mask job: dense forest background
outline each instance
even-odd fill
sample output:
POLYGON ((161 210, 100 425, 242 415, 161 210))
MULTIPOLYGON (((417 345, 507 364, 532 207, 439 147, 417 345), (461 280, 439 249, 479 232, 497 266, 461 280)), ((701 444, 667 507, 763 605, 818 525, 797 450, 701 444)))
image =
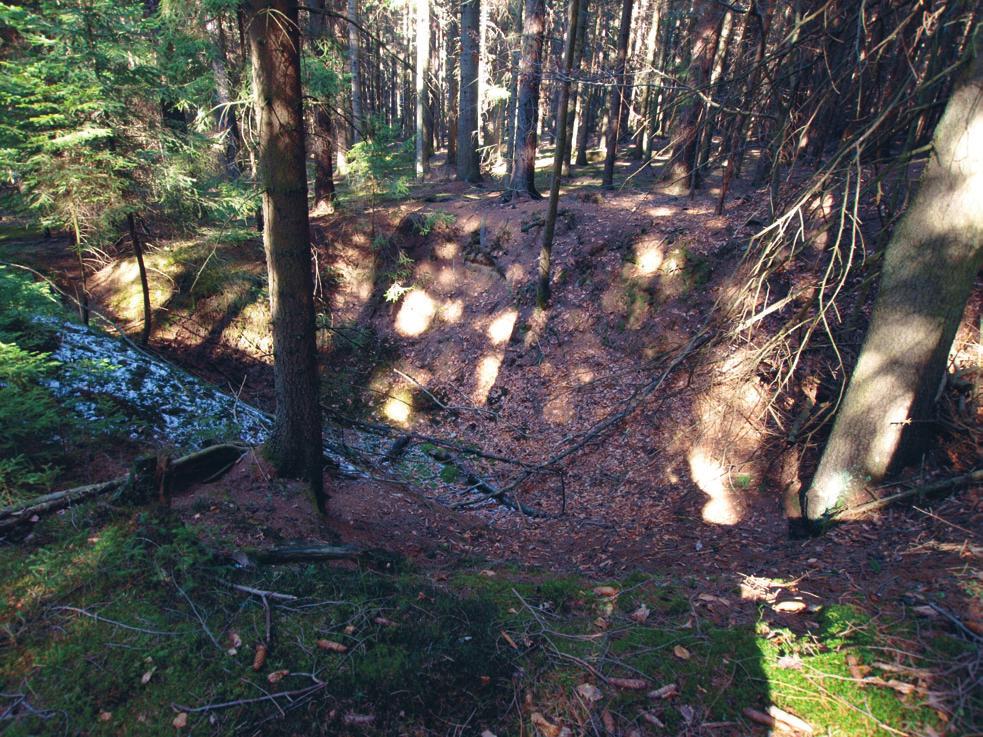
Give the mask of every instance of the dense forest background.
POLYGON ((975 734, 980 728, 983 325, 983 35, 973 0, 303 0, 41 0, 0 3, 0 439, 0 722, 18 733, 114 733, 625 734, 975 734))

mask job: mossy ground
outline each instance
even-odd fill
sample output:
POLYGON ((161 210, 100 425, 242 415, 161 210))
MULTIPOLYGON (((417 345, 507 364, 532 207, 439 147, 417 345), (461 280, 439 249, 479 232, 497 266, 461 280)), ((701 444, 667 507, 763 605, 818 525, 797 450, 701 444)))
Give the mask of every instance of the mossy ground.
MULTIPOLYGON (((174 716, 187 710, 189 734, 333 734, 343 730, 373 734, 445 734, 460 724, 477 733, 486 728, 499 735, 527 733, 532 712, 584 734, 606 709, 624 731, 633 726, 657 734, 641 713, 656 714, 670 735, 698 722, 729 722, 722 734, 753 733, 741 710, 775 704, 811 722, 819 735, 867 735, 886 725, 907 734, 940 722, 918 693, 906 697, 889 688, 863 687, 851 678, 847 654, 863 665, 885 659, 883 633, 892 629, 848 607, 832 606, 816 614, 816 626, 803 635, 767 627, 762 621, 726 626, 695 616, 690 593, 669 581, 641 574, 601 583, 619 590, 617 598, 595 593, 597 582, 518 569, 472 569, 445 576, 409 569, 397 573, 308 565, 239 569, 213 557, 190 530, 162 514, 118 509, 97 502, 37 524, 30 542, 0 549, 0 714, 23 696, 24 703, 5 718, 6 734, 174 735, 174 716), (260 598, 232 588, 234 583, 299 596, 295 601, 268 599, 272 639, 268 659, 258 673, 252 669, 255 648, 266 638, 266 612, 260 598), (672 700, 650 700, 645 690, 624 690, 604 682, 610 677, 643 678, 651 689, 675 682, 680 694, 672 700), (578 684, 595 683, 604 697, 591 709, 576 694, 578 684), (317 648, 318 639, 337 641, 350 648, 342 655, 317 648), (651 611, 645 622, 631 616, 643 603, 651 611), (242 701, 233 706, 195 712, 194 707, 242 701), (294 698, 264 699, 269 693, 300 691, 294 698), (352 727, 352 714, 374 716, 372 721, 352 727), (234 632, 243 640, 236 654, 229 654, 234 632), (271 684, 270 673, 288 672, 271 684)), ((965 652, 964 642, 940 635, 920 655, 928 660, 965 652)))

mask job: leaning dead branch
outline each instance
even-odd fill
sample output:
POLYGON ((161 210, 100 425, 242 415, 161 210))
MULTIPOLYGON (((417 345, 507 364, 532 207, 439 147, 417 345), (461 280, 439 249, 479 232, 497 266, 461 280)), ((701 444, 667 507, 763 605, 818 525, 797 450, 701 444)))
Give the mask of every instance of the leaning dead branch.
POLYGON ((971 472, 932 483, 913 487, 886 497, 856 506, 846 508, 834 515, 836 517, 853 517, 879 510, 903 500, 914 498, 928 497, 943 494, 954 489, 977 483, 983 482, 983 469, 977 469, 971 472))

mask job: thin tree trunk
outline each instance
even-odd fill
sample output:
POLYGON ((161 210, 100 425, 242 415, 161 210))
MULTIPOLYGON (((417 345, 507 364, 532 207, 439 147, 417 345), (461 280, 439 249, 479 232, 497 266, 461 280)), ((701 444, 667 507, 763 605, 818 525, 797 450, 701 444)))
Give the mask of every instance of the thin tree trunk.
POLYGON ((521 33, 523 14, 523 0, 512 0, 513 4, 512 21, 512 32, 509 37, 513 47, 510 55, 511 59, 511 70, 507 116, 507 126, 506 161, 510 167, 514 157, 516 142, 516 136, 519 68, 521 53, 521 33))
POLYGON ((226 174, 230 179, 238 178, 240 174, 238 162, 238 155, 242 145, 242 141, 234 106, 231 82, 229 78, 225 36, 221 16, 206 23, 206 31, 213 41, 210 57, 215 86, 215 115, 216 125, 224 138, 223 155, 226 174))
MULTIPOLYGON (((582 101, 584 94, 579 85, 574 85, 570 89, 573 105, 568 102, 566 137, 564 148, 566 154, 563 163, 563 176, 569 176, 575 136, 575 126, 577 119, 577 111, 582 101)), ((579 9, 571 70, 579 70, 582 64, 586 39, 586 31, 589 12, 589 0, 582 0, 584 6, 579 9)))
POLYGON ((935 131, 933 154, 925 169, 918 192, 887 246, 879 290, 867 335, 815 475, 803 498, 803 515, 810 523, 818 523, 841 506, 850 507, 862 500, 865 485, 878 483, 891 469, 918 458, 934 428, 937 395, 946 370, 948 354, 983 258, 983 210, 980 206, 980 183, 983 179, 983 149, 976 138, 983 127, 983 37, 977 36, 967 70, 956 86, 935 131))
POLYGON ((142 244, 139 238, 133 213, 127 213, 127 223, 138 268, 143 300, 143 309, 144 323, 140 340, 141 345, 148 345, 152 327, 152 311, 148 279, 144 259, 142 244))
POLYGON ((479 98, 478 91, 480 0, 461 0, 461 13, 460 101, 458 121, 457 152, 457 179, 473 183, 481 182, 480 164, 478 149, 479 98))
POLYGON ((563 72, 558 92, 557 119, 557 134, 553 165, 553 175, 538 267, 537 302, 540 308, 545 308, 550 298, 550 263, 558 206, 559 190, 563 163, 566 159, 567 134, 570 80, 574 71, 575 51, 581 0, 569 0, 567 32, 563 64, 563 72))
POLYGON ((334 129, 331 113, 321 104, 316 106, 313 116, 314 126, 314 139, 312 147, 315 167, 314 175, 314 201, 313 211, 317 214, 328 214, 333 212, 336 193, 333 179, 334 159, 335 155, 334 144, 334 129))
POLYGON ((323 490, 321 419, 315 336, 312 265, 310 249, 299 45, 298 10, 296 0, 252 0, 247 4, 250 55, 252 60, 254 98, 258 120, 258 180, 263 194, 264 244, 268 266, 274 358, 274 389, 276 408, 273 426, 264 450, 280 475, 306 477, 319 512, 325 513, 326 497, 323 490))
POLYGON ((602 187, 610 189, 613 185, 613 176, 618 140, 621 128, 622 109, 625 104, 626 80, 626 63, 627 49, 630 36, 633 7, 633 0, 623 0, 615 68, 615 83, 611 91, 606 140, 606 153, 602 179, 602 187))

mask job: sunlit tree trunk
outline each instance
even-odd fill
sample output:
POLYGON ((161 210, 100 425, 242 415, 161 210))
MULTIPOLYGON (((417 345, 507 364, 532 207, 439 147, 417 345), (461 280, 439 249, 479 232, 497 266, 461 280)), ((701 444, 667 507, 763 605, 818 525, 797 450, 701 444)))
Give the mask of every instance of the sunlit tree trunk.
POLYGON ((429 105, 428 80, 430 65, 430 15, 429 0, 415 0, 416 32, 416 83, 415 87, 416 97, 416 155, 415 162, 417 178, 423 178, 429 170, 429 162, 428 149, 430 148, 426 123, 429 105))
POLYGON ((524 192, 534 199, 542 198, 535 185, 535 165, 537 146, 537 127, 542 69, 542 56, 545 19, 545 0, 526 0, 523 24, 522 50, 520 62, 515 151, 509 188, 506 194, 506 199, 517 193, 524 192))
POLYGON ((979 141, 983 125, 983 37, 977 36, 975 56, 954 90, 936 128, 932 154, 924 172, 918 192, 887 246, 879 290, 867 335, 814 478, 804 496, 804 516, 809 522, 817 523, 840 506, 849 507, 862 499, 866 485, 878 483, 891 469, 918 458, 932 432, 937 395, 946 370, 947 357, 983 257, 983 151, 979 141))
POLYGON ((448 166, 452 166, 456 162, 457 148, 458 100, 459 93, 458 82, 459 24, 456 12, 451 9, 446 38, 447 116, 446 115, 447 144, 446 153, 448 166))
POLYGON ((298 10, 296 0, 252 0, 247 4, 249 44, 252 65, 254 100, 258 121, 258 180, 263 196, 264 226, 263 236, 268 268, 274 359, 275 420, 264 450, 280 475, 307 478, 319 511, 325 512, 322 472, 321 418, 316 354, 312 267, 309 230, 299 50, 298 10))
POLYGON ((478 151, 478 108, 479 104, 478 85, 479 39, 480 0, 462 0, 461 9, 460 103, 458 121, 457 154, 457 179, 477 184, 481 181, 480 166, 478 151))
POLYGON ((136 261, 137 262, 143 301, 143 312, 144 322, 140 340, 141 345, 148 345, 152 327, 152 311, 147 273, 144 258, 143 248, 137 230, 135 217, 133 213, 127 213, 127 223, 136 261))

